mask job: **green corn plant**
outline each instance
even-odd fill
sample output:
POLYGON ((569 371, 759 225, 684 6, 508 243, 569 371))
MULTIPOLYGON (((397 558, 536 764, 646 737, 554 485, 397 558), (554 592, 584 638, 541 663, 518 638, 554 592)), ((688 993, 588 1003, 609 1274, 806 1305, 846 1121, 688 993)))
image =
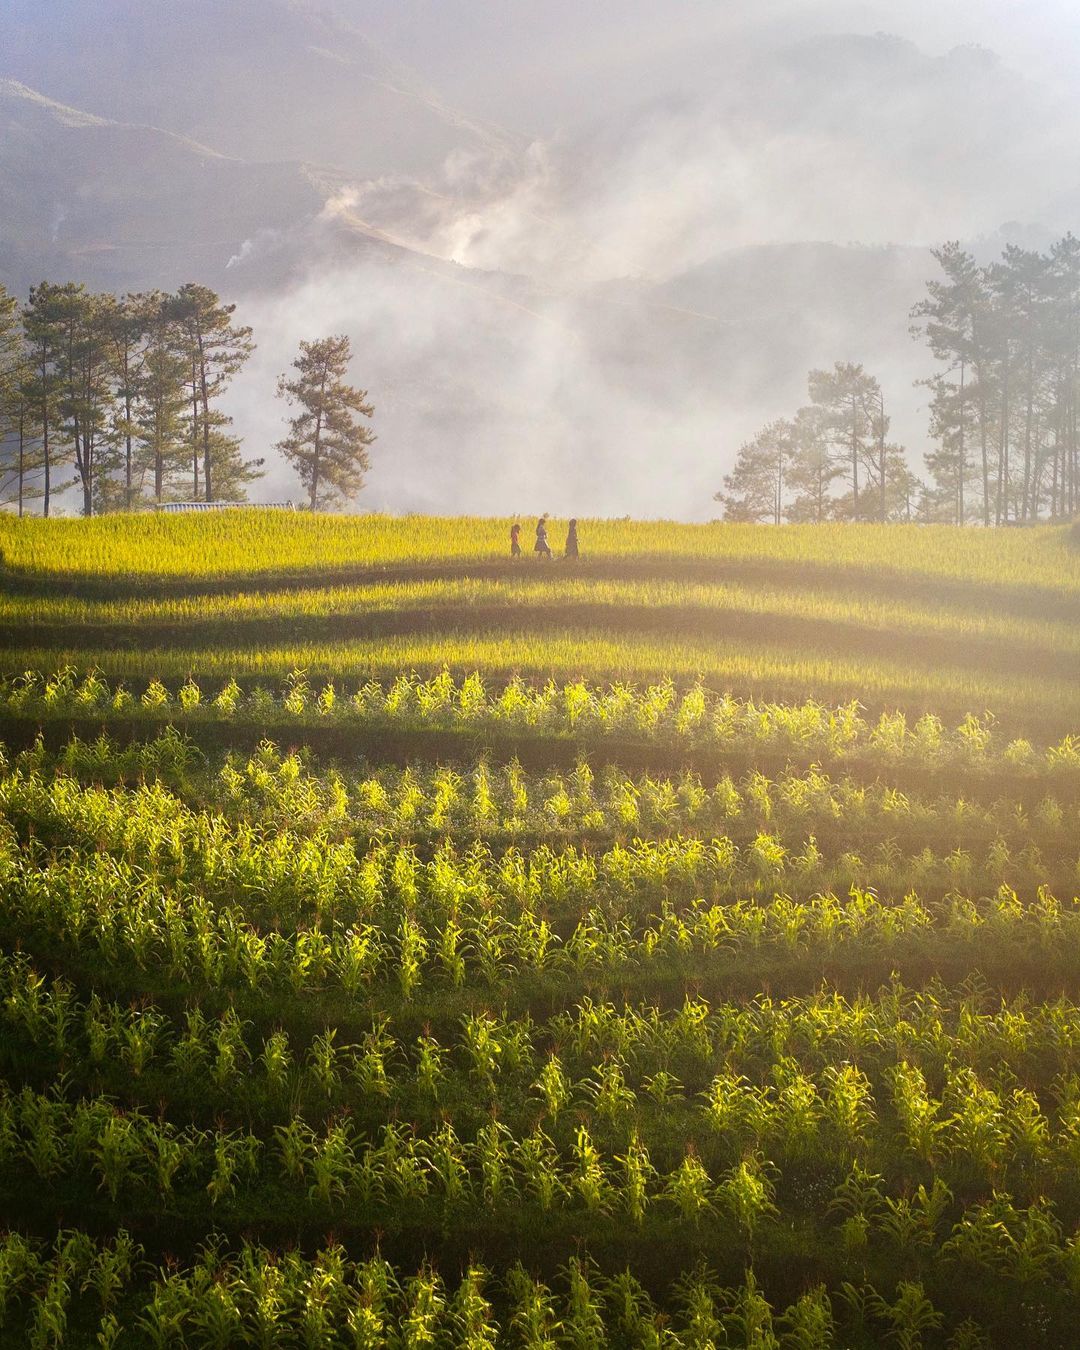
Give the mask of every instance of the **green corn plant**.
POLYGON ((462 1144, 449 1121, 444 1121, 426 1144, 426 1164, 437 1188, 441 1193, 445 1210, 451 1211, 462 1206, 472 1198, 472 1183, 462 1144))
POLYGON ((610 1212, 613 1199, 613 1188, 609 1179, 599 1150, 593 1141, 586 1126, 582 1124, 575 1130, 573 1150, 573 1166, 569 1178, 571 1187, 583 1203, 587 1211, 593 1214, 606 1214, 610 1212))
POLYGON ((292 1062, 292 1055, 287 1033, 279 1027, 266 1038, 259 1059, 267 1084, 273 1092, 279 1095, 283 1093, 288 1083, 292 1062))
POLYGON ((378 1255, 362 1263, 358 1271, 359 1298, 350 1308, 347 1315, 347 1326, 353 1350, 381 1350, 390 1340, 389 1305, 398 1292, 397 1282, 389 1265, 378 1255))
POLYGON ((628 1344, 639 1345, 645 1350, 659 1350, 663 1347, 677 1347, 683 1343, 667 1324, 662 1314, 658 1314, 642 1285, 627 1269, 609 1278, 605 1283, 604 1292, 609 1321, 616 1335, 622 1337, 628 1344))
POLYGON ((52 1269, 44 1289, 35 1297, 29 1321, 27 1344, 32 1350, 51 1350, 64 1344, 68 1328, 68 1307, 72 1292, 65 1263, 57 1259, 52 1269))
POLYGON ((278 1260, 244 1241, 239 1252, 233 1286, 246 1328, 250 1328, 251 1343, 261 1350, 270 1350, 281 1343, 287 1334, 286 1274, 278 1260))
POLYGON ((477 1131, 475 1147, 476 1156, 480 1166, 482 1193, 485 1201, 494 1206, 511 1201, 517 1192, 512 1159, 513 1138, 508 1129, 499 1121, 493 1119, 477 1131))
POLYGON ((314 1139, 312 1130, 299 1116, 293 1116, 286 1124, 275 1126, 274 1137, 280 1157, 284 1174, 295 1181, 301 1181, 306 1173, 313 1148, 314 1139))
POLYGON ((442 1281, 434 1271, 428 1269, 407 1281, 405 1287, 406 1310, 400 1324, 399 1334, 402 1350, 426 1350, 437 1343, 441 1322, 446 1310, 446 1300, 442 1281))
POLYGON ((893 1105, 900 1123, 906 1145, 918 1158, 931 1163, 937 1155, 939 1140, 946 1127, 945 1121, 939 1118, 941 1104, 929 1096, 925 1076, 919 1067, 904 1060, 886 1073, 892 1087, 893 1105))
POLYGON ((177 698, 181 711, 189 716, 202 704, 202 693, 198 684, 189 676, 186 682, 178 691, 177 698))
POLYGON ((934 1177, 929 1189, 921 1182, 910 1196, 885 1196, 885 1209, 875 1226, 888 1236, 902 1254, 909 1254, 921 1249, 930 1250, 936 1241, 938 1228, 952 1200, 952 1193, 940 1177, 934 1177))
MULTIPOLYGON (((624 1154, 615 1158, 621 1169, 618 1190, 620 1202, 631 1222, 637 1226, 642 1225, 650 1198, 650 1191, 658 1176, 646 1147, 635 1130, 631 1135, 624 1154)), ((694 1178, 683 1178, 678 1184, 670 1177, 666 1190, 685 1214, 685 1204, 689 1198, 686 1184, 694 1178)), ((695 1208, 691 1217, 696 1218, 709 1204, 708 1195, 712 1183, 707 1181, 703 1189, 705 1204, 695 1208)))
POLYGON ((308 1194, 318 1198, 324 1206, 330 1206, 336 1200, 344 1200, 349 1182, 354 1170, 354 1155, 350 1130, 346 1123, 337 1123, 330 1126, 322 1138, 314 1138, 309 1142, 308 1159, 314 1180, 308 1194))
POLYGON ((422 1142, 412 1137, 398 1135, 385 1164, 385 1178, 397 1201, 406 1205, 420 1204, 429 1195, 432 1184, 428 1159, 422 1142))
POLYGON ((517 1264, 507 1273, 506 1284, 511 1307, 510 1326, 524 1350, 558 1350, 563 1326, 558 1317, 550 1291, 545 1285, 529 1276, 521 1265, 517 1264))
POLYGON ((660 1068, 655 1073, 645 1076, 642 1083, 643 1090, 661 1111, 671 1107, 682 1098, 685 1090, 682 1082, 666 1069, 660 1068))
POLYGON ((668 1176, 663 1187, 663 1195, 676 1206, 684 1220, 697 1224, 706 1215, 714 1211, 713 1197, 713 1182, 691 1145, 679 1166, 668 1176))
POLYGON ((754 1272, 751 1267, 746 1272, 742 1288, 738 1290, 734 1307, 728 1320, 739 1339, 739 1343, 751 1350, 780 1350, 781 1342, 775 1334, 771 1306, 758 1287, 754 1272))
POLYGON ((213 1028, 213 1048, 210 1070, 213 1081, 221 1088, 233 1081, 237 1074, 246 1068, 250 1059, 244 1037, 245 1024, 238 1017, 233 1009, 228 1009, 217 1021, 213 1028))
POLYGON ((126 1230, 121 1228, 113 1241, 104 1243, 95 1253, 82 1286, 84 1291, 91 1289, 95 1292, 103 1310, 107 1312, 127 1288, 135 1271, 136 1264, 143 1254, 143 1248, 134 1242, 126 1230))
POLYGON ((883 1177, 864 1168, 859 1162, 855 1160, 847 1178, 836 1187, 827 1212, 842 1215, 841 1234, 845 1250, 850 1254, 860 1253, 865 1249, 871 1229, 881 1213, 885 1203, 882 1188, 883 1177))
POLYGON ((94 1147, 95 1169, 100 1177, 100 1186, 107 1190, 111 1201, 115 1203, 121 1190, 136 1172, 136 1165, 143 1159, 144 1147, 141 1133, 135 1118, 116 1112, 109 1115, 99 1133, 94 1147))
POLYGON ((608 1056, 595 1067, 590 1078, 579 1083, 577 1089, 583 1099, 600 1118, 615 1123, 634 1110, 637 1104, 636 1095, 626 1082, 625 1065, 617 1056, 608 1056))
POLYGON ((391 1090, 391 1075, 387 1065, 396 1048, 396 1043, 389 1031, 389 1019, 381 1018, 374 1023, 371 1030, 362 1037, 358 1054, 353 1057, 350 1073, 365 1095, 376 1097, 389 1097, 391 1090))
POLYGON ((558 1153, 550 1137, 537 1125, 531 1133, 517 1142, 514 1152, 515 1165, 522 1177, 526 1194, 544 1212, 550 1211, 563 1201, 568 1194, 566 1186, 560 1174, 560 1161, 558 1153))
POLYGON ((784 1350, 826 1350, 835 1345, 835 1329, 831 1301, 824 1285, 817 1285, 808 1290, 786 1309, 779 1321, 784 1330, 780 1343, 784 1350))
POLYGON ((37 1278, 41 1268, 41 1260, 34 1244, 17 1232, 8 1232, 0 1236, 0 1329, 6 1324, 11 1305, 23 1292, 27 1291, 37 1278))
POLYGON ((251 1134, 217 1131, 213 1138, 213 1170, 206 1189, 213 1207, 236 1192, 236 1182, 243 1176, 251 1176, 256 1172, 261 1146, 260 1141, 251 1134))
POLYGON ((305 1068, 308 1075, 324 1095, 331 1096, 340 1083, 341 1077, 338 1065, 339 1051, 335 1044, 337 1028, 328 1028, 313 1039, 307 1055, 305 1068))
POLYGON ((339 1344, 336 1331, 341 1319, 347 1293, 345 1285, 345 1261, 343 1249, 332 1243, 317 1254, 308 1271, 304 1286, 299 1328, 301 1343, 307 1350, 318 1350, 339 1344))
POLYGON ((494 1095, 496 1080, 500 1072, 503 1047, 497 1033, 498 1029, 496 1021, 490 1013, 467 1014, 462 1023, 465 1046, 470 1060, 471 1073, 487 1092, 494 1095))
POLYGON ((489 1274, 481 1265, 469 1264, 451 1301, 449 1310, 454 1344, 464 1350, 495 1350, 499 1337, 492 1305, 484 1293, 489 1274))
POLYGON ((901 1350, 921 1350, 926 1334, 934 1331, 942 1325, 942 1316, 926 1296, 921 1282, 899 1281, 897 1288, 898 1296, 894 1304, 882 1304, 884 1317, 890 1325, 890 1341, 901 1350))
POLYGON ((794 1156, 805 1156, 815 1150, 822 1111, 817 1086, 810 1077, 802 1072, 794 1061, 784 1057, 774 1065, 772 1073, 776 1086, 774 1129, 788 1154, 794 1156))
POLYGON ((335 968, 342 986, 349 995, 356 996, 371 984, 382 961, 382 946, 376 929, 369 924, 358 924, 345 931, 335 945, 335 968))
POLYGON ((827 1065, 823 1074, 823 1114, 845 1153, 853 1154, 864 1148, 870 1133, 876 1122, 872 1084, 866 1074, 854 1064, 845 1063, 838 1065, 827 1065))
POLYGON ((402 919, 398 934, 399 950, 399 963, 398 978, 403 998, 408 1001, 422 980, 424 962, 427 956, 428 942, 419 923, 405 915, 402 919))
POLYGON ((758 1225, 762 1220, 776 1216, 778 1211, 773 1201, 774 1190, 769 1175, 769 1165, 761 1155, 754 1153, 744 1158, 722 1178, 716 1187, 716 1194, 721 1205, 751 1241, 758 1225))
POLYGON ((609 1343, 605 1321, 603 1301, 594 1288, 598 1274, 587 1262, 572 1256, 566 1267, 566 1313, 563 1323, 563 1332, 566 1343, 576 1350, 604 1350, 609 1343))
POLYGON ((1008 1138, 1002 1103, 998 1093, 982 1084, 971 1069, 959 1068, 949 1075, 947 1082, 947 1095, 956 1108, 945 1124, 945 1136, 954 1152, 968 1159, 980 1167, 996 1173, 1004 1166, 1008 1138))
POLYGON ((137 1320, 136 1327, 155 1350, 170 1350, 173 1346, 182 1343, 184 1322, 188 1319, 189 1305, 185 1279, 177 1272, 163 1273, 154 1283, 151 1296, 137 1320))
POLYGON ((718 1305, 725 1291, 720 1289, 711 1273, 701 1264, 680 1275, 675 1284, 675 1291, 681 1311, 680 1334, 682 1342, 693 1350, 715 1350, 729 1340, 718 1305))
POLYGON ((213 1275, 208 1271, 200 1271, 193 1285, 187 1316, 205 1344, 213 1350, 226 1350, 235 1345, 242 1333, 242 1317, 231 1282, 225 1271, 213 1275))
POLYGON ((438 1100, 441 1089, 447 1078, 446 1059, 446 1051, 429 1032, 425 1031, 417 1040, 417 1051, 415 1075, 418 1088, 422 1094, 434 1100, 438 1100))
POLYGON ((191 1152, 189 1140, 178 1137, 173 1126, 167 1122, 161 1122, 149 1136, 149 1162, 152 1175, 159 1194, 164 1199, 172 1195, 176 1177, 182 1165, 189 1159, 191 1152))

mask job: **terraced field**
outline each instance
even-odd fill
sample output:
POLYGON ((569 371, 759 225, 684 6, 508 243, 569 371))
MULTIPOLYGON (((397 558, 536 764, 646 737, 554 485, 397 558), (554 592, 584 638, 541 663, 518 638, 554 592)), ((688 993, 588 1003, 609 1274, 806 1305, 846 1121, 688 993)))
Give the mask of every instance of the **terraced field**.
POLYGON ((1067 530, 764 529, 584 523, 581 564, 502 561, 503 522, 254 515, 2 525, 0 719, 0 1344, 17 1346, 940 1347, 1074 1346, 1080 1272, 1080 556, 1067 530))

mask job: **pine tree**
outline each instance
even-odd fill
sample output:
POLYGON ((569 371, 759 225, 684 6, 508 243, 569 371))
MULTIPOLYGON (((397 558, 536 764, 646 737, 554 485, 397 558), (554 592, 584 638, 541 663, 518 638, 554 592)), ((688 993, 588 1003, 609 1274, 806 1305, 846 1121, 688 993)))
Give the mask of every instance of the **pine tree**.
MULTIPOLYGON (((976 408, 967 394, 965 369, 961 367, 958 381, 951 380, 945 373, 924 381, 931 391, 930 414, 930 433, 936 444, 936 449, 927 451, 924 457, 932 482, 922 493, 920 514, 923 519, 962 525, 967 521, 967 485, 974 471, 968 447, 974 442, 971 433, 977 430, 976 408)), ((984 498, 984 511, 988 504, 988 498, 984 498)))
POLYGON ((22 341, 17 300, 0 283, 0 398, 11 391, 20 369, 22 360, 22 341))
POLYGON ((860 519, 869 514, 860 496, 860 468, 873 453, 874 419, 881 392, 877 379, 866 373, 860 364, 837 362, 831 371, 811 370, 808 380, 811 403, 821 410, 828 439, 834 454, 846 464, 850 487, 848 512, 852 519, 860 519))
POLYGON ((373 408, 367 401, 367 391, 350 387, 345 381, 351 359, 351 345, 347 336, 335 336, 303 343, 291 368, 297 373, 290 379, 286 373, 279 378, 278 393, 290 406, 299 405, 299 412, 288 422, 289 434, 276 446, 297 471, 313 510, 335 498, 349 499, 360 490, 369 462, 367 448, 375 439, 374 433, 359 418, 372 418, 373 408))
POLYGON ((264 458, 244 459, 241 441, 228 431, 232 421, 216 410, 211 409, 208 423, 210 439, 211 457, 214 468, 215 495, 218 501, 245 501, 247 497, 247 486, 263 476, 264 458))
POLYGON ((1049 515, 1053 519, 1071 516, 1080 508, 1080 240, 1069 233, 1051 248, 1049 262, 1050 303, 1047 310, 1049 377, 1052 391, 1050 421, 1052 443, 1047 500, 1049 515))
POLYGON ((138 491, 136 481, 136 442, 138 434, 136 411, 139 381, 151 308, 146 296, 136 293, 123 296, 113 310, 108 330, 114 399, 111 433, 112 443, 121 450, 123 492, 117 503, 120 508, 129 511, 135 507, 138 491))
POLYGON ((27 501, 40 495, 36 481, 43 468, 36 433, 37 427, 30 389, 29 355, 22 330, 18 301, 0 285, 0 453, 0 504, 15 504, 19 516, 23 515, 27 501))
POLYGON ((41 434, 43 485, 43 516, 50 516, 52 494, 62 486, 54 483, 54 464, 63 445, 60 412, 63 383, 60 365, 63 351, 64 317, 63 288, 43 282, 31 290, 23 314, 23 324, 28 346, 29 379, 26 388, 34 407, 41 434))
POLYGON ((255 350, 251 328, 234 325, 232 319, 236 306, 223 304, 213 289, 194 283, 187 283, 169 301, 170 315, 179 326, 187 356, 187 375, 190 383, 192 403, 191 432, 193 439, 193 493, 198 498, 198 446, 202 449, 203 493, 207 502, 214 501, 217 490, 213 450, 227 443, 215 431, 221 432, 230 420, 212 406, 255 350))
POLYGON ((65 439, 72 449, 86 517, 93 514, 95 490, 108 465, 102 463, 102 452, 107 446, 107 426, 111 403, 109 336, 116 304, 112 295, 92 295, 82 284, 68 283, 54 292, 53 303, 60 330, 57 370, 61 389, 59 407, 64 424, 65 439))
POLYGON ((833 484, 844 470, 833 456, 830 449, 828 420, 820 407, 810 405, 799 410, 794 420, 795 450, 788 472, 788 482, 795 495, 787 510, 787 518, 794 523, 821 523, 831 517, 834 509, 833 484))
POLYGON ((993 515, 991 486, 993 426, 991 408, 995 400, 998 373, 991 348, 993 314, 986 273, 957 242, 949 242, 933 253, 945 277, 927 282, 927 297, 912 309, 913 335, 924 337, 934 357, 947 368, 926 382, 932 391, 931 431, 942 448, 934 453, 931 473, 939 483, 939 495, 947 480, 955 497, 955 508, 946 514, 961 525, 968 518, 965 492, 972 439, 977 443, 982 524, 989 525, 993 515))
POLYGON ((787 486, 787 472, 796 448, 795 426, 789 421, 778 418, 765 426, 755 437, 740 448, 733 471, 724 477, 724 489, 716 493, 714 499, 723 504, 725 518, 732 521, 762 521, 779 524, 783 518, 787 486))
POLYGON ((187 410, 186 381, 189 367, 183 339, 164 295, 152 294, 144 297, 144 347, 135 383, 135 418, 140 446, 140 487, 145 474, 151 475, 153 501, 163 501, 173 475, 181 468, 186 457, 184 438, 184 417, 187 410))
POLYGON ((31 373, 24 352, 22 366, 16 368, 7 385, 4 410, 7 434, 2 443, 5 451, 0 476, 0 502, 14 505, 20 518, 24 513, 27 503, 43 497, 43 489, 40 485, 44 470, 40 431, 37 419, 37 405, 32 393, 31 373))

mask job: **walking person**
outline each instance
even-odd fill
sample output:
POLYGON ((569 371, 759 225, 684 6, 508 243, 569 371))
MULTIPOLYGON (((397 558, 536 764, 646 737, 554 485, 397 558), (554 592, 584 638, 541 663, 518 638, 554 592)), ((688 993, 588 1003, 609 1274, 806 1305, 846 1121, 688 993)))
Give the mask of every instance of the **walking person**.
POLYGON ((565 558, 578 560, 579 554, 577 527, 577 521, 575 517, 569 521, 568 529, 565 548, 565 558))
POLYGON ((520 543, 521 526, 519 522, 515 522, 512 526, 510 532, 510 549, 512 558, 519 558, 522 554, 520 543))
POLYGON ((547 536, 546 516, 542 516, 538 520, 536 530, 536 539, 534 547, 534 554, 551 559, 552 555, 547 536))

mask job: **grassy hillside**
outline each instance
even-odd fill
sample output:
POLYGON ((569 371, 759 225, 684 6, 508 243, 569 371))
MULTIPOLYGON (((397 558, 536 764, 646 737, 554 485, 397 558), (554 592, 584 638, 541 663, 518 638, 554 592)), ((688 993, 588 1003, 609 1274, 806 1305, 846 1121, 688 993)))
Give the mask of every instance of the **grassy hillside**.
POLYGON ((848 1350, 1072 1347, 1080 1276, 1080 767, 1080 571, 1066 532, 746 528, 583 522, 578 564, 503 557, 507 522, 234 514, 189 518, 1 523, 0 749, 0 1345, 218 1348, 252 1346, 672 1350, 848 1350))
MULTIPOLYGON (((711 688, 760 697, 861 698, 868 706, 962 714, 987 709, 1025 729, 1068 729, 1080 723, 1080 553, 1060 528, 992 532, 918 527, 758 527, 586 521, 581 524, 584 557, 576 564, 507 559, 508 520, 313 516, 270 512, 58 522, 0 520, 6 590, 0 609, 8 672, 72 664, 130 678, 282 678, 294 669, 351 680, 410 667, 467 673, 583 676, 593 680, 702 677, 711 688)), ((550 530, 557 547, 563 524, 550 530)))

